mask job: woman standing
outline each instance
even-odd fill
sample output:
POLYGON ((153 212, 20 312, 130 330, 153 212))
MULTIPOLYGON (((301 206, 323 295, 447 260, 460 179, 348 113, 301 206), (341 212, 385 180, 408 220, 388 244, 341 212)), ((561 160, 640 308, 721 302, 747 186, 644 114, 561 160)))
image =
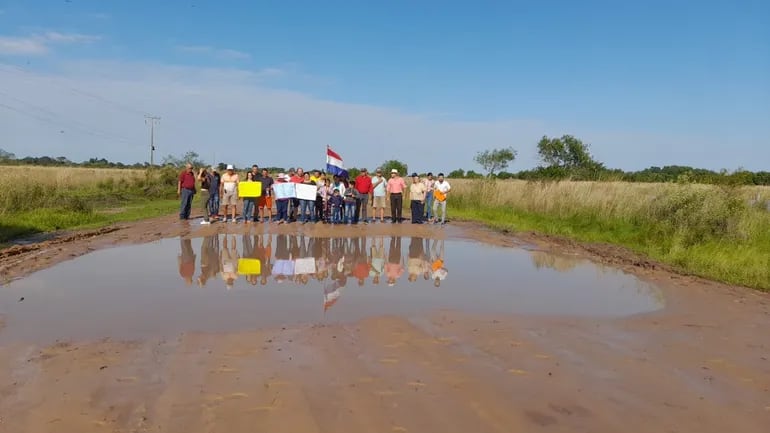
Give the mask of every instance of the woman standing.
MULTIPOLYGON (((255 212, 256 204, 256 197, 243 197, 243 216, 245 224, 249 224, 253 221, 256 221, 256 216, 255 212)), ((255 181, 253 173, 250 171, 246 173, 246 178, 245 182, 253 182, 255 181)))
MULTIPOLYGON (((304 199, 300 201, 300 207, 299 211, 298 220, 300 223, 305 224, 308 222, 316 223, 315 204, 315 199, 304 199)), ((309 173, 304 173, 302 184, 307 185, 315 186, 316 182, 312 180, 309 173)))

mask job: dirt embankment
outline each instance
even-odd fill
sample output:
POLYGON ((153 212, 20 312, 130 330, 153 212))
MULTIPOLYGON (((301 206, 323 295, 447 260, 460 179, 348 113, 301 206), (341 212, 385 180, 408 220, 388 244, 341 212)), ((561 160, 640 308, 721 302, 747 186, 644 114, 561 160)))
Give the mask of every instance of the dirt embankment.
MULTIPOLYGON (((561 317, 478 317, 456 312, 439 312, 423 318, 375 317, 352 324, 312 325, 221 334, 187 333, 174 338, 133 341, 64 341, 53 344, 20 343, 0 348, 0 432, 343 432, 508 432, 512 431, 593 432, 766 432, 770 421, 770 297, 766 294, 675 275, 657 266, 640 266, 620 251, 603 257, 601 250, 530 235, 512 237, 467 224, 445 227, 448 235, 508 245, 526 246, 614 263, 662 286, 666 300, 665 310, 619 319, 580 319, 561 317)), ((121 226, 119 230, 61 238, 1 255, 4 278, 15 278, 95 249, 174 236, 197 236, 225 229, 223 225, 204 228, 183 224, 170 217, 121 226)), ((319 235, 393 234, 430 236, 442 233, 428 227, 378 225, 352 228, 316 226, 301 228, 319 235)), ((295 226, 274 227, 270 231, 297 231, 295 226)))

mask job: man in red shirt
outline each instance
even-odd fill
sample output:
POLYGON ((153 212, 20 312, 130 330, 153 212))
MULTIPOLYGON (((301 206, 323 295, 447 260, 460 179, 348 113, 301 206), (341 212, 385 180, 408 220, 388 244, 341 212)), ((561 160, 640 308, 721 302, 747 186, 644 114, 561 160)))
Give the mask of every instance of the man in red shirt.
POLYGON ((184 170, 179 175, 177 196, 181 199, 180 210, 179 216, 181 221, 189 219, 191 210, 192 201, 196 191, 195 186, 196 180, 193 171, 192 164, 187 163, 184 170))
POLYGON ((356 224, 360 219, 366 224, 368 224, 368 214, 367 209, 369 205, 370 195, 373 191, 373 184, 366 168, 362 168, 360 174, 355 179, 356 201, 355 218, 356 224))

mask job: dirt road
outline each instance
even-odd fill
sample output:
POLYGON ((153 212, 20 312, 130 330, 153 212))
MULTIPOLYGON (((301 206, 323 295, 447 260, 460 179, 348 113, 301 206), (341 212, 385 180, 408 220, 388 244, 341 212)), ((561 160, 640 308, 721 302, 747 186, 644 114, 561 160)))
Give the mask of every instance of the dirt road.
MULTIPOLYGON (((467 224, 451 229, 450 235, 507 245, 527 244, 546 251, 552 250, 608 261, 661 286, 667 306, 657 312, 616 319, 586 319, 533 316, 482 316, 447 310, 420 317, 380 316, 343 324, 293 326, 222 333, 182 333, 175 337, 138 340, 61 341, 51 344, 20 342, 0 347, 0 432, 352 432, 715 432, 767 432, 770 419, 770 296, 673 274, 663 268, 613 248, 556 242, 531 235, 508 237, 467 224)), ((190 234, 191 229, 168 218, 122 226, 117 230, 1 252, 0 272, 8 280, 100 248, 190 234)), ((335 228, 352 233, 366 230, 409 235, 430 229, 422 227, 381 225, 371 227, 335 228)), ((292 225, 269 230, 295 231, 292 225)))

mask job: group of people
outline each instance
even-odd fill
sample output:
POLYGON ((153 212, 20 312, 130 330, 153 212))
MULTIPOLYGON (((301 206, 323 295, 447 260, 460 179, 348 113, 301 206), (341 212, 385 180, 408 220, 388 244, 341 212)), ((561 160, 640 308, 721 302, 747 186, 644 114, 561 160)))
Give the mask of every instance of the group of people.
POLYGON ((301 169, 290 169, 288 173, 278 173, 274 178, 268 171, 253 165, 243 178, 229 164, 222 175, 213 167, 200 169, 195 173, 192 165, 188 163, 179 177, 177 193, 181 201, 179 219, 189 219, 195 194, 199 183, 204 216, 202 224, 209 224, 216 221, 237 222, 238 190, 242 182, 261 182, 261 195, 257 197, 243 197, 241 220, 247 223, 276 221, 281 224, 294 222, 307 223, 353 224, 385 221, 386 202, 390 205, 390 222, 402 223, 404 219, 402 215, 405 195, 408 194, 412 224, 430 223, 446 225, 446 206, 451 187, 441 172, 435 179, 431 172, 423 178, 416 173, 411 174, 411 183, 407 183, 396 169, 391 169, 388 180, 384 177, 382 169, 377 169, 373 175, 364 167, 354 179, 317 170, 310 173, 301 169), (313 185, 317 191, 315 200, 292 198, 278 198, 275 193, 276 184, 291 183, 313 185), (369 219, 369 206, 373 211, 369 219))
MULTIPOLYGON (((303 286, 314 280, 328 284, 332 291, 346 286, 349 279, 353 279, 362 287, 369 278, 374 286, 384 281, 391 287, 406 274, 407 280, 413 283, 419 280, 432 281, 437 288, 448 275, 444 262, 444 241, 410 237, 406 258, 402 252, 402 237, 391 237, 387 245, 384 237, 330 238, 306 237, 302 235, 256 235, 244 234, 239 248, 235 235, 213 235, 202 238, 200 248, 200 272, 196 283, 204 287, 208 281, 218 277, 222 279, 229 290, 242 275, 250 285, 267 285, 271 279, 277 284, 290 281, 303 286), (238 268, 241 259, 258 260, 260 264, 257 271, 252 270, 242 271, 238 268)), ((187 284, 192 284, 196 269, 196 253, 190 238, 181 240, 181 250, 178 258, 180 275, 187 284)))

